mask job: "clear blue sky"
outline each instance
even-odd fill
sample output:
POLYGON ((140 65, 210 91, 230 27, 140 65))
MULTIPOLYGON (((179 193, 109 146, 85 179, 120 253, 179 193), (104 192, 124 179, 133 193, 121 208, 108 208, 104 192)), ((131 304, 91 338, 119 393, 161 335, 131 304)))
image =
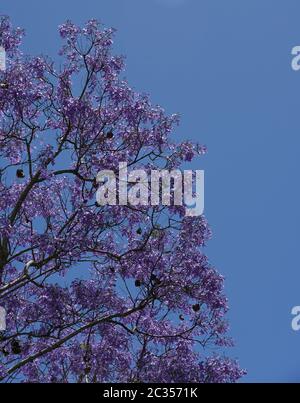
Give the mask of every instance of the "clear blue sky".
POLYGON ((43 53, 55 56, 58 46, 57 26, 68 18, 80 24, 90 18, 96 18, 118 29, 115 51, 127 55, 127 78, 136 89, 150 92, 153 100, 163 106, 170 112, 182 113, 181 137, 200 140, 208 146, 209 154, 195 168, 206 169, 206 214, 215 233, 207 251, 211 260, 226 277, 226 291, 230 301, 231 310, 229 316, 236 345, 232 352, 248 370, 247 381, 300 381, 300 333, 292 332, 290 310, 295 305, 300 305, 300 266, 299 262, 300 202, 299 179, 300 127, 298 122, 300 107, 300 72, 293 72, 290 66, 292 46, 300 45, 300 0, 97 0, 73 1, 1 0, 0 14, 9 14, 15 23, 27 29, 26 51, 34 54, 43 53))

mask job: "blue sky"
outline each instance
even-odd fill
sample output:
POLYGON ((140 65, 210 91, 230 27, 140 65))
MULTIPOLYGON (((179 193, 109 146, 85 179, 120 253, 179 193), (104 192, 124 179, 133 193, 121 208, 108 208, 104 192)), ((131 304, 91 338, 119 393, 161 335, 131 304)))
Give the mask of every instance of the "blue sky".
POLYGON ((57 26, 68 18, 80 24, 90 18, 100 19, 104 24, 118 29, 115 51, 127 55, 126 77, 134 88, 150 93, 154 102, 162 105, 170 112, 180 112, 183 117, 179 137, 198 140, 208 146, 209 154, 193 166, 206 171, 206 214, 215 235, 208 248, 210 260, 226 278, 226 290, 230 303, 231 332, 237 343, 232 353, 248 371, 247 381, 300 382, 300 334, 291 330, 291 307, 300 304, 300 278, 299 249, 300 205, 299 176, 300 133, 298 121, 300 106, 300 72, 295 72, 290 68, 292 47, 300 44, 300 2, 295 0, 89 0, 75 2, 70 0, 42 2, 34 0, 1 0, 0 14, 9 14, 16 25, 24 27, 27 32, 25 50, 34 54, 45 53, 55 57, 58 47, 57 26))

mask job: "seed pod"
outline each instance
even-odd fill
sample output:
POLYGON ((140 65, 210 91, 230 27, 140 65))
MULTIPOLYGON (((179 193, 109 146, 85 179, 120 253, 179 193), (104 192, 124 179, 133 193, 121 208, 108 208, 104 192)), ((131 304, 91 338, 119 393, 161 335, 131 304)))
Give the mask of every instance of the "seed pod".
POLYGON ((140 280, 136 280, 135 282, 135 286, 137 287, 141 287, 142 284, 140 280))
POLYGON ((193 311, 195 312, 199 312, 200 310, 200 304, 196 304, 192 306, 193 311))
POLYGON ((161 284, 161 281, 156 275, 152 274, 150 278, 152 282, 156 284, 157 285, 161 284))
POLYGON ((182 321, 184 321, 185 320, 183 315, 181 315, 183 314, 179 315, 179 319, 182 321))
POLYGON ((2 350, 3 355, 6 357, 10 354, 9 353, 4 347, 2 350))
POLYGON ((108 131, 110 132, 107 132, 106 136, 108 139, 112 139, 114 136, 114 135, 112 131, 108 131))
POLYGON ((17 355, 21 354, 21 347, 19 341, 17 339, 13 339, 11 343, 11 349, 13 354, 17 355))
POLYGON ((91 367, 89 366, 88 365, 85 369, 85 375, 91 374, 90 373, 91 371, 91 367))
POLYGON ((16 176, 21 179, 25 178, 25 174, 23 170, 22 169, 18 169, 16 172, 16 176))
POLYGON ((140 235, 142 234, 142 229, 140 228, 138 228, 136 232, 139 236, 140 235))

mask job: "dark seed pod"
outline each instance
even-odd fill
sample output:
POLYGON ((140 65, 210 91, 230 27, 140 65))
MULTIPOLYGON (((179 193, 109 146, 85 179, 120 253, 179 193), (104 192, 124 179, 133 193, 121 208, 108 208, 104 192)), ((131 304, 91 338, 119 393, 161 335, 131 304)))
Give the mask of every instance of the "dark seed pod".
POLYGON ((196 304, 192 306, 193 311, 195 312, 199 312, 200 310, 200 304, 196 304))
POLYGON ((137 287, 141 287, 142 284, 140 280, 136 280, 135 282, 135 286, 137 287))
POLYGON ((114 136, 114 135, 112 131, 108 131, 110 132, 107 132, 106 136, 108 139, 112 139, 114 136))
POLYGON ((4 347, 2 350, 3 355, 6 357, 10 354, 9 353, 4 347))
POLYGON ((161 281, 156 275, 152 274, 150 278, 152 282, 156 284, 157 285, 161 284, 161 281))
POLYGON ((13 339, 11 343, 11 349, 13 354, 17 355, 21 354, 21 347, 19 341, 15 339, 13 339))
POLYGON ((25 174, 23 170, 22 169, 18 169, 16 172, 16 176, 21 179, 24 178, 25 178, 25 174))
POLYGON ((186 320, 185 319, 183 315, 181 315, 183 314, 179 315, 179 319, 182 321, 186 320))
POLYGON ((140 228, 138 228, 136 232, 139 236, 140 235, 142 234, 142 229, 140 228))
POLYGON ((88 375, 91 371, 91 366, 90 368, 89 366, 85 368, 85 375, 88 375))

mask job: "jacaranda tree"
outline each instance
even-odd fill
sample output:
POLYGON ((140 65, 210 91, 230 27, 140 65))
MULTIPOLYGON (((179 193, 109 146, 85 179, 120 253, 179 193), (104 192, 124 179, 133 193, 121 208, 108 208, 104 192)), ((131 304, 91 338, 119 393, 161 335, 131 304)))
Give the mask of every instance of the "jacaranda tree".
POLYGON ((243 374, 237 363, 224 355, 224 349, 233 343, 227 336, 228 328, 225 318, 228 304, 223 292, 223 279, 208 261, 202 249, 211 235, 205 217, 187 217, 181 206, 135 206, 130 205, 100 206, 95 200, 97 172, 104 169, 118 170, 119 161, 126 161, 129 167, 149 169, 160 167, 171 170, 205 152, 204 147, 188 142, 177 144, 170 139, 173 128, 178 122, 177 115, 167 116, 161 107, 151 105, 148 97, 134 92, 122 78, 123 59, 111 53, 113 29, 103 29, 97 21, 89 21, 83 29, 68 21, 58 29, 63 42, 58 68, 47 56, 31 57, 23 55, 20 48, 23 31, 12 26, 8 17, 0 19, 0 44, 6 50, 7 69, 0 72, 0 304, 7 312, 7 329, 0 334, 0 378, 2 382, 228 382, 236 382, 243 374))

